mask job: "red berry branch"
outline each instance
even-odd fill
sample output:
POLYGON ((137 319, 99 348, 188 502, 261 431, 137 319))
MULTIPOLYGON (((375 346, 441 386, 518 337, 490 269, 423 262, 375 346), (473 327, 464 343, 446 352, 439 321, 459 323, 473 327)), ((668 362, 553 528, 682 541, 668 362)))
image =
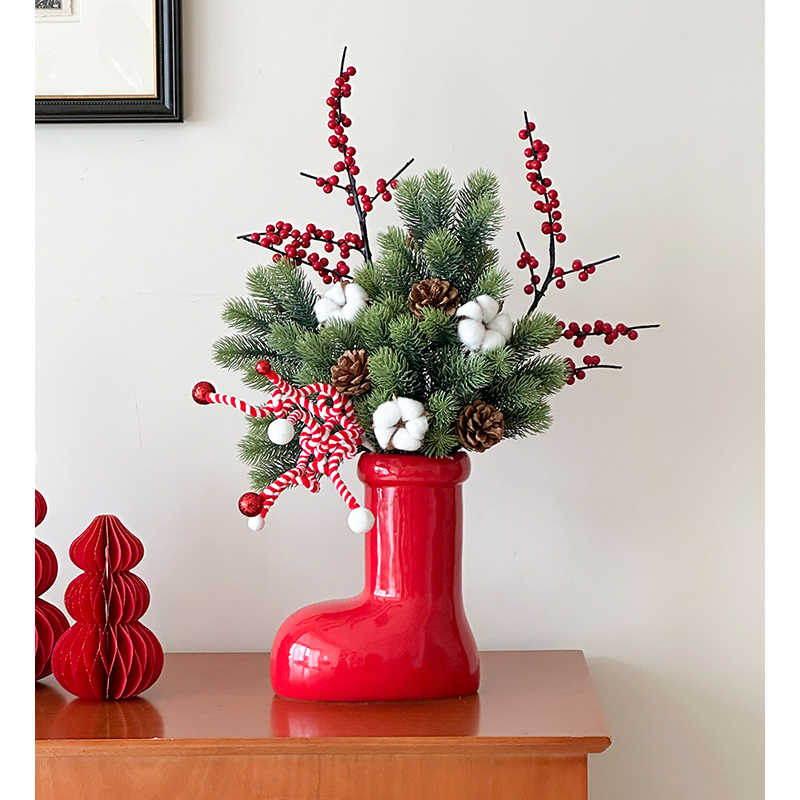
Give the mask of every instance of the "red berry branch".
POLYGON ((363 253, 364 243, 359 235, 351 232, 345 233, 344 237, 336 239, 334 232, 328 228, 324 230, 311 223, 307 224, 304 231, 294 228, 291 223, 279 220, 274 224, 267 225, 264 232, 241 235, 236 238, 257 244, 274 252, 273 261, 287 258, 297 265, 305 264, 313 268, 321 277, 324 283, 328 284, 349 274, 350 269, 346 261, 354 251, 363 253), (332 267, 328 258, 317 253, 308 251, 313 243, 322 243, 322 250, 330 255, 338 247, 340 259, 332 267))
POLYGON ((329 108, 327 125, 331 132, 327 143, 337 151, 337 159, 333 164, 333 174, 328 177, 301 171, 301 176, 311 179, 325 194, 332 194, 334 189, 346 192, 346 204, 354 208, 361 234, 349 233, 338 239, 330 229, 322 229, 310 222, 303 231, 287 222, 280 221, 266 227, 265 231, 241 235, 237 238, 262 246, 274 253, 273 262, 285 257, 297 265, 305 264, 315 270, 326 284, 340 280, 351 272, 347 262, 352 251, 360 252, 365 261, 371 261, 372 257, 367 228, 367 215, 373 210, 375 201, 379 198, 387 203, 393 199, 390 189, 397 188, 397 179, 414 160, 410 159, 388 179, 380 178, 376 181, 374 193, 370 193, 366 186, 357 182, 356 177, 361 173, 356 158, 356 148, 351 144, 346 130, 353 122, 342 110, 342 101, 352 94, 351 80, 356 73, 355 66, 345 66, 346 46, 343 51, 338 74, 325 102, 329 108), (311 250, 311 246, 321 242, 323 252, 330 254, 339 247, 339 260, 334 264, 325 256, 311 250), (345 181, 340 182, 339 173, 344 173, 345 181))
MULTIPOLYGON (((549 239, 549 262, 547 272, 543 278, 535 272, 540 263, 527 248, 521 234, 516 232, 521 251, 517 264, 519 268, 528 270, 530 279, 523 289, 526 294, 534 296, 526 315, 534 313, 552 282, 559 289, 566 288, 566 278, 576 273, 579 281, 586 282, 598 266, 619 259, 619 254, 586 263, 579 259, 573 260, 569 269, 556 265, 556 246, 565 242, 566 238, 563 228, 558 192, 552 188, 552 180, 542 174, 542 166, 549 156, 549 145, 532 137, 536 126, 528 118, 527 112, 523 112, 525 127, 518 131, 518 137, 528 142, 524 150, 526 177, 532 191, 541 196, 533 204, 533 209, 547 217, 541 225, 541 232, 549 239)), ((581 348, 588 336, 603 336, 606 344, 611 345, 621 336, 626 336, 630 340, 637 340, 640 330, 661 327, 657 324, 627 325, 621 322, 615 325, 598 318, 594 324, 558 321, 558 325, 562 330, 562 337, 573 341, 574 347, 581 348)), ((585 378, 587 371, 593 369, 623 369, 620 365, 604 364, 598 355, 586 355, 581 366, 577 366, 572 358, 567 358, 568 376, 566 382, 569 386, 585 378)))
POLYGON ((638 339, 638 330, 661 327, 659 324, 643 324, 631 326, 621 322, 615 325, 599 319, 593 324, 587 323, 580 324, 574 321, 567 324, 560 320, 557 324, 563 330, 562 337, 573 340, 574 346, 579 348, 583 346, 586 338, 590 336, 603 336, 606 344, 611 345, 621 336, 625 336, 632 341, 638 339))
POLYGON ((532 191, 541 196, 533 204, 533 208, 547 218, 541 225, 541 232, 549 239, 549 260, 547 272, 543 279, 534 272, 540 263, 526 247, 521 235, 517 233, 522 251, 517 262, 519 268, 529 270, 530 281, 524 288, 525 293, 534 297, 527 314, 531 315, 540 303, 551 283, 555 282, 556 288, 563 289, 566 285, 565 277, 577 272, 579 280, 586 281, 599 265, 621 257, 617 255, 584 264, 581 260, 573 260, 570 270, 556 265, 556 245, 566 242, 558 193, 552 186, 552 179, 543 175, 542 166, 549 156, 549 146, 540 139, 534 139, 535 123, 530 122, 526 110, 523 114, 525 127, 519 130, 518 137, 528 142, 524 150, 526 177, 532 191))
POLYGON ((608 369, 613 369, 618 370, 623 368, 619 365, 605 364, 601 363, 601 359, 599 355, 584 356, 582 365, 578 367, 573 359, 568 357, 565 359, 568 369, 568 375, 565 381, 566 385, 573 385, 576 380, 583 380, 586 376, 586 371, 599 368, 608 369))

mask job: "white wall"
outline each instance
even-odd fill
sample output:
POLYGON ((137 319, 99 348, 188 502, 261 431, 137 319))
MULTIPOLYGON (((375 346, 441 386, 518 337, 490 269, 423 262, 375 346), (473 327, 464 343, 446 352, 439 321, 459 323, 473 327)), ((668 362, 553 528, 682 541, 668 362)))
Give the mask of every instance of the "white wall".
MULTIPOLYGON (((613 748, 591 763, 592 798, 609 800, 750 799, 759 795, 761 778, 762 360, 762 11, 757 0, 509 2, 304 3, 281 7, 269 2, 186 2, 186 124, 51 126, 38 128, 38 482, 52 509, 40 533, 60 555, 61 573, 49 599, 57 599, 77 570, 65 558, 68 544, 98 512, 116 513, 145 541, 147 557, 138 570, 153 592, 146 620, 170 650, 265 650, 283 616, 306 602, 351 592, 360 586, 361 539, 344 531, 342 507, 330 489, 312 500, 300 491, 283 496, 263 535, 249 534, 234 504, 247 482, 235 446, 245 424, 235 414, 196 407, 188 392, 200 377, 237 391, 241 383, 212 365, 210 343, 226 331, 218 315, 225 297, 242 292, 245 272, 260 253, 233 238, 276 218, 350 226, 348 210, 296 175, 300 168, 325 171, 331 160, 323 101, 345 42, 359 71, 350 108, 362 164, 372 181, 414 154, 419 169, 447 164, 459 178, 480 165, 501 175, 508 222, 499 243, 513 268, 516 229, 534 231, 515 138, 524 107, 552 146, 551 174, 562 195, 570 258, 625 254, 589 283, 552 296, 549 307, 568 319, 658 320, 665 327, 614 348, 625 370, 595 375, 556 398, 553 430, 535 440, 505 444, 476 459, 467 499, 464 597, 481 648, 581 648, 586 651, 614 736, 613 748)), ((374 214, 373 230, 394 219, 384 206, 374 214)), ((521 312, 525 300, 518 291, 511 310, 521 312)))

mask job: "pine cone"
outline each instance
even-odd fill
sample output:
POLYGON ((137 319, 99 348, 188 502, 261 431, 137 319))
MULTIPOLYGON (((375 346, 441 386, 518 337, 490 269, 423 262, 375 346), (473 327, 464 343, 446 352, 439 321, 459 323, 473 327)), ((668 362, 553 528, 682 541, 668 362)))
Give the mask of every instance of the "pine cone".
POLYGON ((367 352, 362 349, 359 350, 346 350, 331 368, 331 383, 338 392, 347 396, 358 396, 367 392, 372 388, 367 366, 367 352))
POLYGON ((439 278, 428 278, 415 283, 411 289, 408 300, 409 309, 417 319, 421 319, 423 308, 439 308, 449 316, 454 315, 460 304, 458 289, 447 280, 439 278))
POLYGON ((465 408, 458 417, 456 424, 457 435, 460 442, 466 449, 479 452, 483 452, 499 442, 504 435, 505 425, 503 414, 499 409, 481 400, 477 400, 465 408))

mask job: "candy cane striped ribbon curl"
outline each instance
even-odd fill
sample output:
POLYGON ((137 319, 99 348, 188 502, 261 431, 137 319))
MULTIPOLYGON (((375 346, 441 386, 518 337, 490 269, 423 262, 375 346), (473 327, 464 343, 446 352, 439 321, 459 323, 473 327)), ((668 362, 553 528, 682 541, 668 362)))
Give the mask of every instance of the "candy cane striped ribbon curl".
POLYGON ((303 428, 299 435, 301 453, 296 466, 280 476, 261 492, 262 504, 261 516, 265 517, 279 495, 286 489, 295 485, 301 485, 313 492, 319 491, 319 477, 323 475, 328 477, 347 506, 352 510, 360 506, 339 474, 339 467, 342 461, 353 456, 361 443, 363 431, 357 421, 351 400, 326 383, 314 383, 296 389, 273 370, 267 361, 263 360, 256 365, 256 371, 267 378, 275 387, 261 408, 234 397, 214 392, 207 395, 207 402, 231 406, 254 418, 264 418, 271 415, 277 418, 285 418, 293 424, 302 423, 303 428))

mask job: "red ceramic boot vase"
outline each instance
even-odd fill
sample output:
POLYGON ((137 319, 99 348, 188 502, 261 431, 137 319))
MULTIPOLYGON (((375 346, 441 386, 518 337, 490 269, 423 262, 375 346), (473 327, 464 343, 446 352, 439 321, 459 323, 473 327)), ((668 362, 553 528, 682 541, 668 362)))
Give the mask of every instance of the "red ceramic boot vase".
POLYGON ((479 661, 476 646, 464 612, 461 587, 462 507, 461 485, 469 475, 470 467, 466 453, 439 460, 415 455, 362 454, 357 473, 366 486, 364 505, 374 513, 376 522, 365 538, 366 588, 356 597, 313 604, 293 613, 279 628, 271 652, 271 674, 274 691, 285 698, 330 701, 363 701, 443 698, 476 693, 479 682, 479 661))

